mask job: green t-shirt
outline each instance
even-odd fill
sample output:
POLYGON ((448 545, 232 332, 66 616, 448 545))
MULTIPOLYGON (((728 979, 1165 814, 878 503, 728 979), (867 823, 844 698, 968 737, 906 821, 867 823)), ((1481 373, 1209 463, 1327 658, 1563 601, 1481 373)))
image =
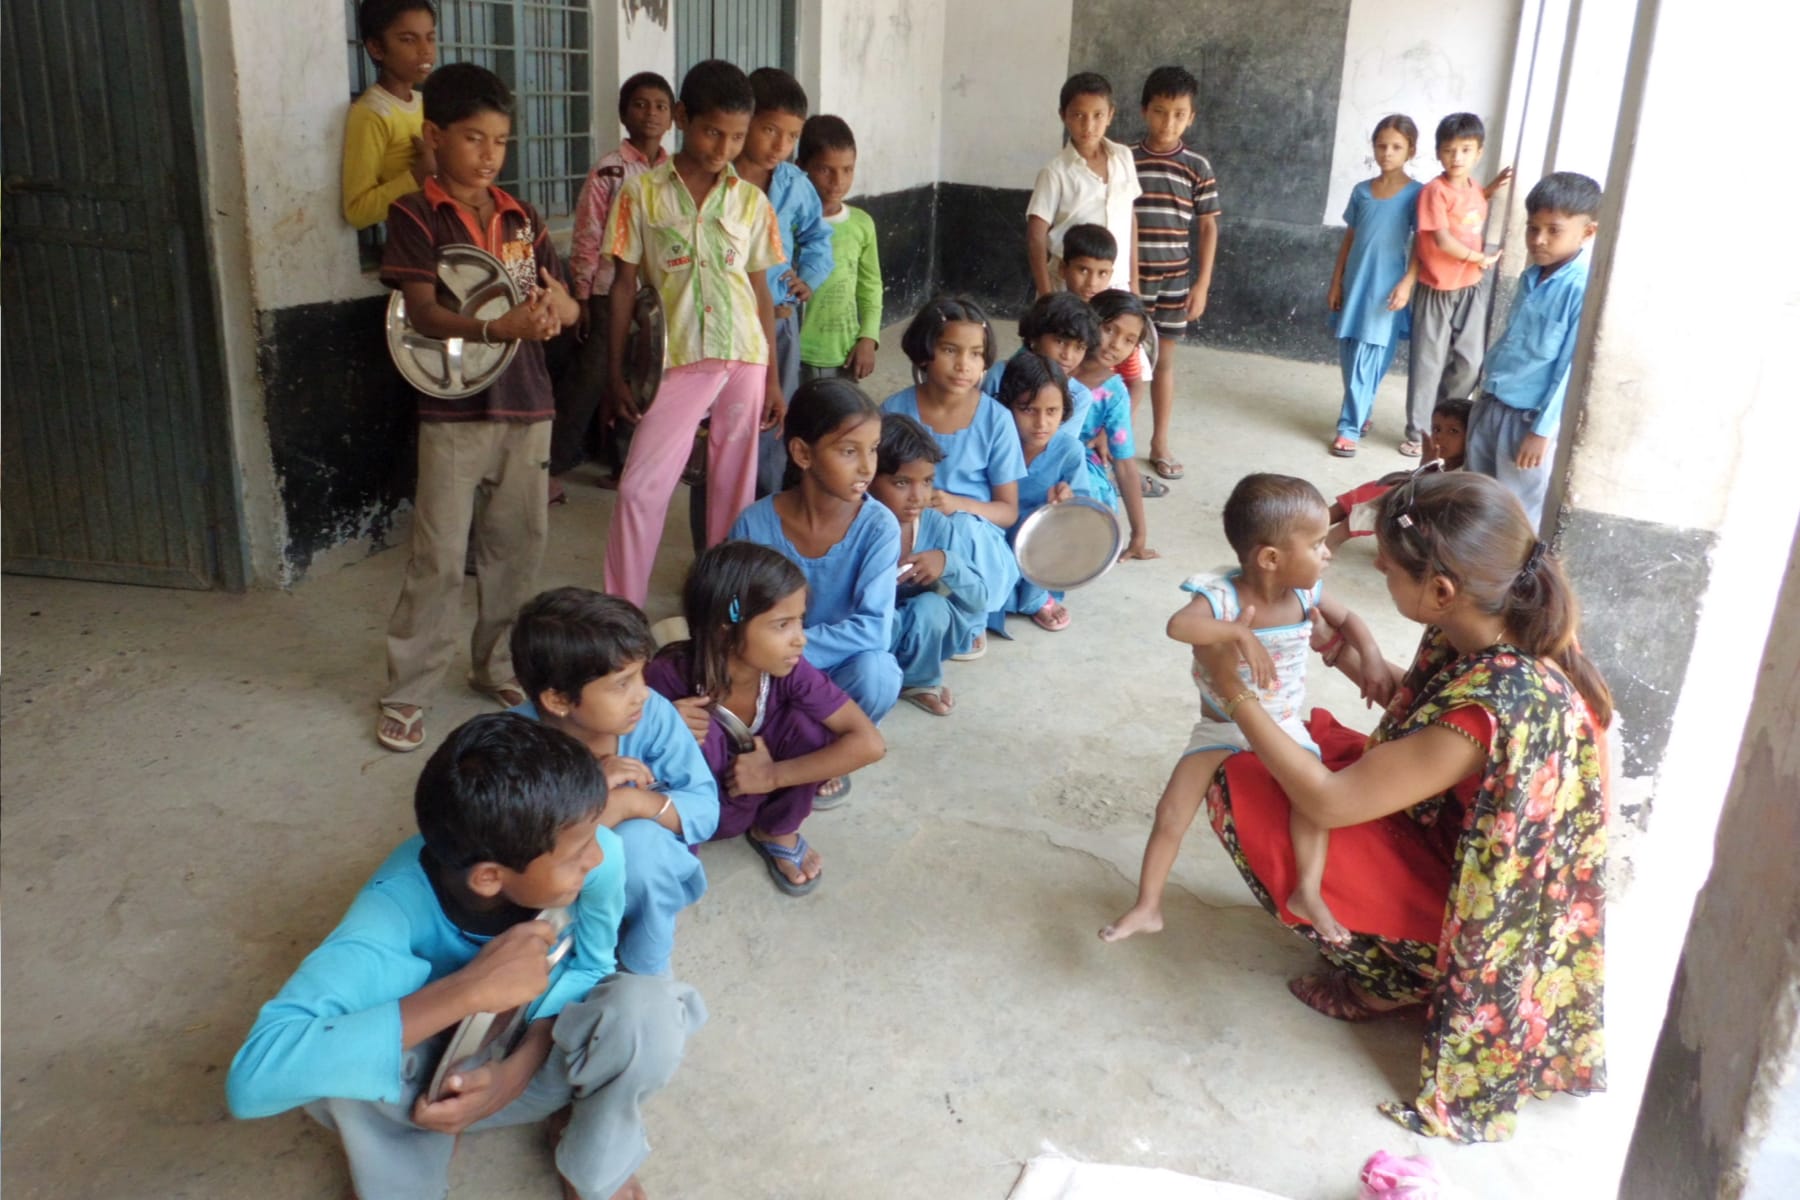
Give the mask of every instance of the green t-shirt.
POLYGON ((837 215, 824 217, 833 230, 834 269, 806 304, 800 343, 801 361, 810 366, 829 368, 842 367, 859 339, 865 337, 879 343, 882 313, 882 284, 875 226, 866 211, 846 205, 837 215))

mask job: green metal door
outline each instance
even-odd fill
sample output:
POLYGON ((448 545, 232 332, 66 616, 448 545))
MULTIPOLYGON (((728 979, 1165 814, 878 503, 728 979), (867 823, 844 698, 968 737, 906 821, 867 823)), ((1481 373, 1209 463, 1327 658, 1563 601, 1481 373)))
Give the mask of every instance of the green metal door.
POLYGON ((0 254, 0 567, 13 572, 187 588, 242 587, 244 568, 230 428, 208 259, 181 0, 0 0, 0 172, 4 186, 4 238, 0 254))
POLYGON ((723 58, 740 66, 747 73, 764 65, 794 71, 797 39, 795 0, 676 0, 674 14, 677 76, 672 82, 679 88, 681 76, 696 63, 712 58, 723 58))

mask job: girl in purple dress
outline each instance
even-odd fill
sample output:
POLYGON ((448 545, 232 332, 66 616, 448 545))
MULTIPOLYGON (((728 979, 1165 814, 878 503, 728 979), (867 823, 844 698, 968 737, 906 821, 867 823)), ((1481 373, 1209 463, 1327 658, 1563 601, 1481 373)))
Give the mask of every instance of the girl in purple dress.
MULTIPOLYGON (((869 718, 847 694, 804 658, 807 581, 797 566, 776 550, 749 542, 727 541, 706 551, 693 563, 683 590, 683 608, 691 639, 666 646, 645 672, 649 686, 676 704, 720 787, 720 819, 713 841, 743 834, 762 857, 775 884, 788 895, 806 895, 818 885, 822 860, 799 831, 814 808, 821 786, 882 758, 885 743, 869 718), (753 742, 753 749, 739 749, 739 736, 753 742)), ((847 778, 832 797, 839 801, 848 791, 847 778)))

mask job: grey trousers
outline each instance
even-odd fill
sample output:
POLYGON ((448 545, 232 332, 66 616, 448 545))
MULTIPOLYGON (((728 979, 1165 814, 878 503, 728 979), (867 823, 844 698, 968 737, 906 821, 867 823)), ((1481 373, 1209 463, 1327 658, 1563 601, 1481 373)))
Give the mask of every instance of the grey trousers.
MULTIPOLYGON (((801 363, 799 368, 800 382, 805 383, 821 379, 842 378, 855 383, 859 383, 847 367, 822 367, 801 363)), ((791 403, 791 393, 788 397, 791 403)))
POLYGON ((1541 466, 1523 471, 1515 464, 1519 448, 1538 414, 1512 408, 1488 392, 1477 401, 1471 414, 1465 442, 1465 468, 1494 478, 1518 498, 1534 528, 1540 524, 1550 476, 1550 465, 1556 438, 1551 438, 1541 466))
POLYGON ((532 596, 547 537, 548 462, 552 422, 524 424, 492 421, 448 422, 426 421, 418 426, 418 469, 409 557, 401 592, 387 624, 387 682, 383 703, 425 706, 454 655, 466 561, 472 543, 479 611, 471 637, 472 678, 477 687, 495 687, 513 680, 511 657, 506 635, 519 608, 532 596))
MULTIPOLYGON (((790 402, 801 381, 800 342, 800 315, 797 311, 775 321, 776 344, 774 350, 784 401, 790 402)), ((760 498, 781 490, 788 459, 782 428, 760 432, 758 441, 756 497, 760 498)), ((705 549, 707 501, 706 488, 689 487, 690 531, 696 555, 705 549)))
MULTIPOLYGON (((649 1153, 641 1109, 643 1101, 667 1084, 681 1060, 688 1037, 705 1023, 708 1014, 698 993, 687 985, 665 978, 616 974, 602 981, 584 1000, 565 1007, 554 1022, 552 1051, 523 1093, 505 1109, 471 1126, 467 1132, 537 1122, 572 1102, 572 1117, 555 1155, 557 1169, 586 1200, 607 1200, 641 1165, 649 1153)), ((448 1169, 456 1138, 418 1127, 409 1119, 413 1103, 428 1082, 448 1032, 409 1051, 404 1058, 402 1095, 398 1103, 329 1099, 306 1105, 307 1113, 341 1136, 358 1200, 441 1200, 448 1195, 448 1169)))
POLYGON ((1491 285, 1491 272, 1480 281, 1464 289, 1441 291, 1419 283, 1412 299, 1408 370, 1406 439, 1417 442, 1429 431, 1432 411, 1441 400, 1471 397, 1477 385, 1485 356, 1487 315, 1491 285))

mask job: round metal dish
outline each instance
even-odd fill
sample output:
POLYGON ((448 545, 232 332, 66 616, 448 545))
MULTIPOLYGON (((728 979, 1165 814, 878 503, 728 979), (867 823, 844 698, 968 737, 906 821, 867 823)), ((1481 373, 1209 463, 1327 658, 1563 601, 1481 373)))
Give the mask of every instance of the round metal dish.
POLYGON ((1144 351, 1146 359, 1152 371, 1156 368, 1160 347, 1160 336, 1153 323, 1145 322, 1144 335, 1140 343, 1144 351))
POLYGON ((1034 585, 1053 591, 1066 591, 1088 584, 1104 575, 1115 564, 1126 542, 1119 521, 1111 508, 1091 498, 1078 496, 1066 501, 1041 507, 1025 519, 1013 542, 1021 574, 1034 585))
POLYGON ((626 348, 623 372, 640 412, 647 409, 654 399, 659 388, 665 365, 666 343, 666 328, 664 311, 658 293, 650 286, 641 286, 636 294, 626 348))
MULTIPOLYGON (((515 1049, 525 1030, 529 1003, 501 1013, 479 1012, 464 1018, 457 1026, 440 1057, 427 1090, 428 1103, 443 1099, 445 1084, 452 1074, 503 1059, 515 1049)), ((555 945, 547 957, 549 966, 554 967, 573 947, 572 908, 562 907, 540 911, 537 918, 552 924, 555 945)))
MULTIPOLYGON (((420 391, 445 400, 470 396, 491 385, 509 366, 518 349, 517 340, 489 344, 462 338, 437 339, 421 334, 409 321, 402 291, 392 293, 386 320, 387 341, 391 356, 403 376, 420 391)), ((478 320, 497 319, 522 301, 518 287, 500 260, 473 245, 454 244, 441 249, 437 263, 439 302, 460 315, 478 320)))

